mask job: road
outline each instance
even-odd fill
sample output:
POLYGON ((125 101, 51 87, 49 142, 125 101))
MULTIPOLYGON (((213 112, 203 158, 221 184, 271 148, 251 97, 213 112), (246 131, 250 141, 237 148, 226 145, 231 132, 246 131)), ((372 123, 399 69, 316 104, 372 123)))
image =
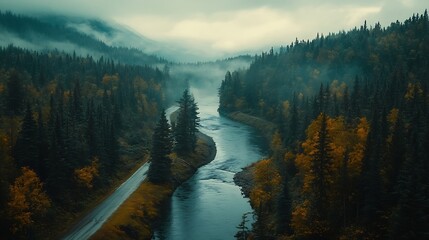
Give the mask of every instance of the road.
POLYGON ((89 213, 68 233, 66 237, 62 238, 65 240, 81 240, 90 238, 117 209, 135 190, 139 187, 141 183, 146 177, 148 169, 150 164, 146 163, 141 167, 127 180, 116 189, 112 194, 89 213))
MULTIPOLYGON (((99 230, 103 224, 118 208, 140 185, 142 181, 146 178, 147 173, 150 163, 146 163, 141 167, 127 180, 120 186, 105 200, 101 203, 95 208, 78 223, 76 225, 63 239, 66 240, 82 240, 90 238, 93 234, 99 230)), ((172 106, 166 110, 166 115, 169 116, 179 108, 176 106, 172 106)))

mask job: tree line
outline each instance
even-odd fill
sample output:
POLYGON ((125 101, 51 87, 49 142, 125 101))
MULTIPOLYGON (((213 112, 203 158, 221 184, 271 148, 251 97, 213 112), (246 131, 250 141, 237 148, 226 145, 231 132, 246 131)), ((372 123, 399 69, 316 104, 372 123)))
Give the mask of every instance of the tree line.
POLYGON ((368 28, 365 24, 359 28, 319 37, 311 41, 297 41, 277 52, 271 51, 256 57, 249 69, 226 74, 219 91, 221 112, 242 111, 272 120, 278 125, 272 140, 270 157, 255 164, 253 171, 255 183, 250 194, 251 203, 257 217, 251 234, 258 239, 427 239, 429 226, 429 181, 427 173, 429 169, 429 128, 428 57, 429 23, 427 11, 423 14, 416 14, 402 23, 396 22, 384 29, 378 24, 368 28))
MULTIPOLYGON (((118 46, 111 46, 100 40, 86 34, 82 33, 68 25, 67 21, 59 17, 43 17, 37 18, 13 13, 9 11, 0 11, 0 26, 2 26, 2 33, 14 35, 23 40, 32 43, 37 47, 40 43, 40 48, 52 47, 43 43, 47 41, 60 44, 64 43, 73 44, 80 47, 85 52, 89 51, 95 55, 103 55, 116 60, 129 64, 138 64, 142 65, 149 64, 166 64, 167 61, 156 56, 147 54, 138 49, 118 46)), ((102 32, 107 32, 112 31, 109 26, 95 20, 92 20, 88 23, 102 32)), ((59 49, 65 51, 68 49, 59 49)))

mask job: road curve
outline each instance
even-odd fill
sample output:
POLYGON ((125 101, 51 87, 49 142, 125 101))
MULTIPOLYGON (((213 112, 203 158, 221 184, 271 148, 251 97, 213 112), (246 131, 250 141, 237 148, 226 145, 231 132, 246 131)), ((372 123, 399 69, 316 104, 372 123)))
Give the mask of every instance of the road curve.
POLYGON ((67 240, 81 240, 90 238, 103 224, 117 209, 135 190, 139 187, 141 183, 146 177, 147 173, 150 163, 145 163, 127 180, 116 189, 112 194, 89 213, 62 239, 67 240))

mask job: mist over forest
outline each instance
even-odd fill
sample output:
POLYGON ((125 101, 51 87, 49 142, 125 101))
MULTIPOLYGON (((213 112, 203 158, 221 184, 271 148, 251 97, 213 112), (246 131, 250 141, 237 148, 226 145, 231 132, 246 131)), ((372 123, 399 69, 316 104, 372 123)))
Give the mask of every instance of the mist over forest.
MULTIPOLYGON (((200 236, 206 231, 208 239, 216 239, 213 232, 226 239, 424 239, 429 236, 429 92, 429 17, 426 9, 387 24, 363 21, 346 29, 340 22, 334 32, 326 32, 326 25, 312 31, 312 39, 284 38, 269 31, 296 33, 292 10, 283 12, 283 5, 274 1, 255 10, 240 8, 234 3, 228 12, 199 14, 183 20, 182 6, 166 17, 151 15, 136 17, 141 26, 153 30, 154 38, 137 31, 135 22, 121 15, 107 19, 103 12, 93 16, 48 11, 33 13, 0 9, 0 239, 173 239, 200 236), (117 210, 102 218, 96 212, 136 171, 140 174, 127 198, 106 206, 117 210), (209 216, 213 221, 224 214, 225 221, 213 223, 225 228, 212 231, 215 226, 203 226, 188 233, 180 232, 182 207, 189 206, 189 222, 209 216), (202 198, 215 194, 236 215, 207 207, 202 198), (241 142, 233 151, 224 144, 232 139, 241 142), (250 162, 246 159, 253 154, 252 150, 265 157, 250 162), (215 29, 220 36, 226 32, 230 39, 212 37, 215 29), (149 19, 166 33, 148 27, 149 19), (234 32, 246 29, 246 41, 234 32), (252 144, 263 140, 265 150, 252 144), (80 235, 87 226, 91 235, 80 235), (252 32, 246 28, 253 24, 252 32)), ((386 18, 387 13, 396 11, 396 3, 389 8, 384 5, 370 7, 360 6, 338 8, 337 13, 357 13, 346 21, 349 25, 361 16, 386 18)), ((291 3, 290 8, 300 13, 299 3, 291 3)), ((194 5, 204 11, 210 7, 194 5)))

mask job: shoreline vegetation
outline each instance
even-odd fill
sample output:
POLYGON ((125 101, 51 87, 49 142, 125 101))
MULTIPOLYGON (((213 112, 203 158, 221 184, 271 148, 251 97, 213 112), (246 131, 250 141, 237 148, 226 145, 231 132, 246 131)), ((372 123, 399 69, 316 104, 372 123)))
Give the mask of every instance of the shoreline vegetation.
POLYGON ((230 113, 228 112, 221 112, 221 115, 225 116, 233 120, 244 124, 250 126, 254 128, 264 136, 267 142, 270 142, 275 131, 276 127, 277 126, 273 123, 264 119, 248 114, 244 113, 240 111, 235 111, 230 113))
POLYGON ((197 147, 194 152, 184 157, 178 157, 175 153, 171 154, 172 162, 172 178, 171 182, 167 184, 157 185, 145 180, 141 185, 118 209, 106 222, 90 239, 150 239, 153 233, 151 228, 153 223, 159 218, 162 211, 162 206, 172 195, 177 187, 190 178, 196 171, 200 167, 212 161, 216 154, 216 148, 215 143, 212 138, 202 133, 198 133, 197 147))
MULTIPOLYGON (((249 126, 255 129, 263 135, 265 139, 269 144, 275 131, 275 124, 264 119, 248 114, 238 111, 229 113, 220 113, 224 116, 233 120, 249 126)), ((239 172, 235 174, 234 179, 235 184, 239 186, 244 196, 250 199, 250 192, 255 182, 253 174, 254 168, 256 163, 263 159, 259 159, 258 161, 249 165, 244 168, 239 172)))

